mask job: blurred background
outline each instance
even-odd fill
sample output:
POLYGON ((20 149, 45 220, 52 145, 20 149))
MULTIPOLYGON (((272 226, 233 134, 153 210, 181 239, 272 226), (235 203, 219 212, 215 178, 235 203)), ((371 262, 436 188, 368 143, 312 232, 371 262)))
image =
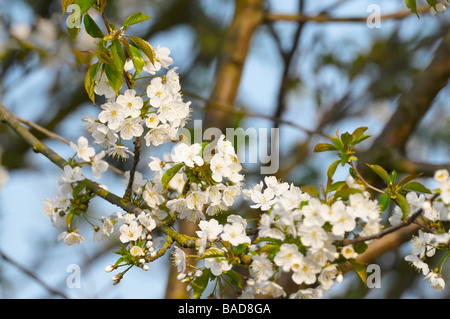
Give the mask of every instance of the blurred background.
MULTIPOLYGON (((116 0, 108 3, 106 11, 109 20, 118 26, 131 14, 139 11, 152 16, 151 20, 129 28, 128 32, 147 39, 155 48, 158 44, 169 48, 180 76, 185 101, 192 101, 192 120, 202 120, 202 127, 280 128, 280 167, 276 177, 300 185, 325 183, 326 168, 334 159, 330 154, 313 154, 314 145, 339 129, 341 133, 365 125, 372 137, 359 148, 361 163, 375 163, 401 174, 424 173, 421 181, 434 188, 432 177, 436 169, 450 167, 450 110, 448 81, 450 73, 449 36, 450 10, 431 16, 425 1, 418 1, 420 17, 408 13, 404 0, 367 1, 363 0, 116 0), (378 12, 382 15, 378 25, 368 24, 365 18, 378 12)), ((165 256, 150 265, 150 270, 131 269, 119 285, 112 285, 111 275, 103 270, 118 259, 111 252, 121 247, 117 237, 96 243, 88 232, 84 244, 67 247, 56 239, 58 232, 42 211, 44 198, 54 198, 59 192, 57 181, 62 171, 41 155, 33 153, 26 143, 4 124, 0 124, 1 165, 5 170, 0 187, 0 298, 173 298, 182 287, 173 280, 169 258, 165 256), (72 264, 80 265, 81 288, 69 288, 66 283, 72 264)), ((98 114, 99 108, 92 105, 84 89, 84 78, 88 62, 84 53, 96 45, 82 29, 75 44, 67 32, 66 21, 68 14, 62 16, 61 1, 0 0, 0 102, 16 115, 36 123, 73 142, 81 135, 88 137, 80 117, 89 114, 98 114)), ((450 290, 437 293, 403 259, 412 245, 406 237, 394 243, 386 243, 383 250, 370 258, 381 267, 381 288, 366 289, 355 273, 347 273, 342 283, 335 286, 325 298, 449 298, 450 290)), ((72 156, 71 148, 32 129, 32 132, 65 158, 72 156)), ((102 176, 102 181, 112 192, 123 194, 124 186, 120 177, 113 173, 102 176)), ((89 210, 97 216, 106 216, 119 210, 100 200, 95 200, 89 210)), ((244 164, 249 184, 260 180, 259 163, 244 164)), ((110 162, 120 169, 129 170, 131 162, 110 162)), ((165 153, 163 148, 144 152, 143 157, 165 153)), ((375 183, 379 182, 362 165, 361 170, 375 183)), ((141 161, 140 171, 149 174, 145 161, 141 161)), ((237 205, 236 211, 245 215, 245 207, 237 205)), ((339 177, 346 178, 348 171, 337 171, 339 177)))

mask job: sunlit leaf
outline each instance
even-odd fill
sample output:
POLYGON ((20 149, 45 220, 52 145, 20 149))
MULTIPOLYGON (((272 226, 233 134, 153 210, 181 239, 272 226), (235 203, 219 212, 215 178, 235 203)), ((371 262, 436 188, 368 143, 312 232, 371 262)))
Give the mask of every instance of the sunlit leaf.
POLYGON ((86 14, 83 21, 86 31, 91 37, 96 38, 102 38, 105 36, 104 35, 100 28, 95 21, 91 18, 89 14, 86 14))
POLYGON ((390 184, 391 180, 389 175, 385 169, 378 165, 375 165, 365 164, 370 168, 381 178, 388 184, 390 184))
POLYGON ((316 145, 314 149, 314 152, 320 152, 331 151, 335 151, 339 149, 335 146, 335 145, 327 143, 320 143, 316 145))
POLYGON ((85 89, 89 97, 94 104, 95 104, 95 95, 94 91, 95 87, 95 82, 96 76, 100 68, 101 64, 102 63, 98 62, 89 67, 85 77, 85 89))
POLYGON ((403 187, 404 190, 412 191, 422 193, 430 194, 432 193, 430 189, 427 188, 422 184, 418 182, 412 182, 405 184, 403 187))
POLYGON ((162 179, 161 180, 163 189, 165 189, 172 179, 184 165, 183 163, 180 163, 175 165, 166 171, 162 177, 162 179))
POLYGON ((140 12, 139 12, 130 16, 125 20, 124 25, 125 28, 131 25, 137 24, 141 22, 145 21, 151 18, 151 17, 144 14, 140 12))

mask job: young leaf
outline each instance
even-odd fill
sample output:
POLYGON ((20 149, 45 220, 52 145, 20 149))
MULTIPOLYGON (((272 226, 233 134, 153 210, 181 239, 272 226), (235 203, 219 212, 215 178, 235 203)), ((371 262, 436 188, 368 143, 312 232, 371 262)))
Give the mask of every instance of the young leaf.
POLYGON ((391 196, 387 193, 384 193, 380 195, 379 202, 381 211, 385 211, 387 208, 389 203, 390 197, 391 196))
POLYGON ((129 51, 128 51, 131 58, 134 66, 136 70, 136 72, 140 75, 141 72, 145 64, 145 62, 139 49, 134 46, 130 45, 129 46, 129 51))
POLYGON ((397 172, 394 170, 393 170, 390 177, 390 183, 393 184, 395 183, 397 176, 397 172))
POLYGON ((184 165, 183 163, 179 163, 167 170, 162 177, 162 179, 161 180, 163 189, 165 189, 169 183, 172 179, 177 173, 184 165))
POLYGON ((88 95, 91 100, 94 104, 95 106, 95 92, 94 94, 95 82, 96 76, 101 65, 101 64, 102 63, 98 62, 90 66, 86 74, 85 81, 85 88, 88 95))
POLYGON ((344 152, 344 145, 341 139, 333 136, 331 136, 333 142, 336 147, 339 151, 344 152))
POLYGON ((75 42, 80 31, 80 28, 74 27, 73 28, 69 27, 67 29, 69 34, 73 39, 75 42))
POLYGON ((368 247, 367 243, 363 242, 358 242, 360 243, 355 244, 353 247, 356 253, 360 254, 364 253, 367 249, 368 247))
POLYGON ((327 171, 327 175, 328 179, 330 179, 331 180, 334 175, 338 165, 339 165, 340 161, 341 160, 337 160, 331 164, 327 171))
POLYGON ((356 129, 355 129, 351 135, 352 136, 352 140, 353 142, 361 138, 366 130, 369 129, 366 127, 360 127, 356 129))
POLYGON ((300 187, 301 191, 306 193, 314 197, 319 198, 320 196, 320 194, 316 187, 312 185, 305 185, 300 187))
POLYGON ((211 248, 207 250, 196 259, 198 260, 206 258, 213 258, 224 257, 225 255, 224 251, 220 249, 216 248, 211 248))
POLYGON ((135 36, 128 36, 136 45, 148 58, 151 63, 154 64, 156 57, 155 53, 151 45, 145 40, 139 37, 135 36))
POLYGON ((77 5, 80 7, 80 11, 81 15, 83 15, 91 8, 93 4, 93 0, 76 0, 75 3, 77 5))
POLYGON ((127 28, 128 26, 136 24, 147 20, 152 18, 142 13, 138 12, 130 16, 126 19, 124 23, 124 27, 127 28))
POLYGON ((370 168, 381 178, 388 184, 390 184, 391 180, 389 175, 385 169, 378 165, 375 165, 365 164, 370 168))
POLYGON ((338 181, 336 182, 331 184, 327 189, 328 192, 332 192, 339 189, 341 187, 345 185, 346 185, 346 181, 338 181))
POLYGON ((367 274, 366 265, 360 262, 358 262, 354 260, 349 260, 349 261, 360 278, 365 286, 366 286, 367 280, 367 274))
POLYGON ((352 137, 348 132, 344 132, 346 133, 341 134, 341 139, 343 143, 343 144, 347 146, 348 145, 352 142, 352 137))
POLYGON ((314 149, 314 152, 318 152, 335 151, 339 149, 335 146, 335 145, 327 143, 320 143, 316 145, 314 149))
POLYGON ((212 274, 210 270, 208 269, 204 269, 202 275, 196 278, 192 283, 193 295, 194 299, 199 299, 203 293, 207 286, 210 278, 211 278, 212 274))
POLYGON ((410 175, 404 178, 404 179, 397 185, 402 186, 408 183, 422 175, 423 174, 412 174, 414 175, 410 175))
POLYGON ((75 0, 63 0, 62 3, 63 14, 65 14, 68 8, 68 6, 75 3, 75 0))
POLYGON ((112 41, 110 48, 112 56, 114 63, 118 69, 119 70, 123 70, 126 61, 126 57, 120 41, 117 39, 112 41))
POLYGON ((420 19, 417 9, 417 5, 416 0, 405 0, 405 3, 407 7, 411 10, 411 12, 416 14, 419 19, 420 19))
POLYGON ((104 35, 100 28, 95 21, 91 18, 89 14, 86 14, 84 17, 84 24, 86 31, 91 37, 96 38, 102 38, 105 36, 104 35))
POLYGON ((410 206, 406 199, 403 195, 399 194, 397 194, 397 200, 398 204, 401 209, 402 213, 402 219, 404 220, 408 217, 410 210, 410 206))
POLYGON ((90 180, 85 179, 84 180, 78 183, 76 187, 74 187, 73 192, 73 194, 72 194, 74 198, 78 196, 81 191, 85 188, 89 181, 90 180))
POLYGON ((239 287, 240 289, 244 289, 244 280, 242 274, 239 273, 233 270, 229 270, 226 274, 227 277, 229 278, 232 285, 235 286, 239 287))
POLYGON ((239 244, 235 249, 235 253, 236 255, 240 255, 242 253, 248 248, 249 244, 247 243, 242 243, 244 244, 239 244))
POLYGON ((107 3, 107 0, 97 0, 95 4, 94 5, 95 8, 101 13, 102 13, 107 3))
POLYGON ((123 84, 123 79, 121 70, 120 70, 114 65, 106 64, 104 65, 105 71, 105 73, 110 84, 112 88, 113 88, 117 95, 123 84))
POLYGON ((431 194, 432 192, 422 184, 418 182, 412 182, 405 184, 403 187, 404 190, 412 191, 422 193, 431 194))

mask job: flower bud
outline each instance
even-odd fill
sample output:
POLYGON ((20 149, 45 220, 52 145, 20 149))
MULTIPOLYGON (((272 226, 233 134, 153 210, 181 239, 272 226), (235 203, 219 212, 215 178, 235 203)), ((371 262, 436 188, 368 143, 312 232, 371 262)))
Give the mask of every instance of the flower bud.
POLYGON ((105 267, 105 272, 109 272, 108 273, 114 270, 116 268, 112 265, 107 265, 109 266, 105 267))

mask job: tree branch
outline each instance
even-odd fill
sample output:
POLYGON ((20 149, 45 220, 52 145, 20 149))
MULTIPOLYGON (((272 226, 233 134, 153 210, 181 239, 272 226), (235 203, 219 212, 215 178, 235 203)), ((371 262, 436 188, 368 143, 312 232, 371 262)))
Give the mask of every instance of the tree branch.
MULTIPOLYGON (((267 13, 264 20, 271 21, 279 21, 302 22, 329 23, 356 23, 367 22, 368 17, 335 17, 325 14, 321 14, 314 16, 299 14, 294 15, 277 13, 267 13)), ((403 10, 401 11, 392 13, 380 16, 380 20, 390 20, 403 19, 414 14, 409 10, 403 10)), ((422 6, 417 9, 417 13, 425 13, 429 12, 429 6, 422 6)))
MULTIPOLYGON (((23 126, 22 126, 17 118, 0 103, 0 120, 6 123, 20 136, 29 144, 36 153, 41 153, 51 161, 62 169, 67 165, 69 165, 67 161, 46 145, 40 141, 23 126)), ((136 216, 143 212, 143 209, 124 199, 106 190, 93 181, 87 179, 86 189, 109 202, 136 216)), ((195 248, 197 243, 195 238, 179 233, 174 230, 163 222, 156 220, 156 224, 161 230, 180 244, 181 246, 189 248, 195 248)))
MULTIPOLYGON (((381 238, 400 229, 410 225, 414 223, 417 218, 423 214, 423 208, 420 208, 414 213, 406 219, 401 223, 392 226, 387 228, 380 232, 372 235, 355 238, 356 239, 344 240, 341 245, 344 246, 372 240, 381 238)), ((427 201, 432 202, 440 195, 435 194, 427 201)))
POLYGON ((32 272, 21 265, 6 255, 0 250, 0 257, 6 261, 13 265, 22 272, 34 280, 41 286, 47 290, 50 294, 61 297, 65 299, 69 299, 69 297, 62 292, 54 289, 48 285, 38 277, 32 272))

